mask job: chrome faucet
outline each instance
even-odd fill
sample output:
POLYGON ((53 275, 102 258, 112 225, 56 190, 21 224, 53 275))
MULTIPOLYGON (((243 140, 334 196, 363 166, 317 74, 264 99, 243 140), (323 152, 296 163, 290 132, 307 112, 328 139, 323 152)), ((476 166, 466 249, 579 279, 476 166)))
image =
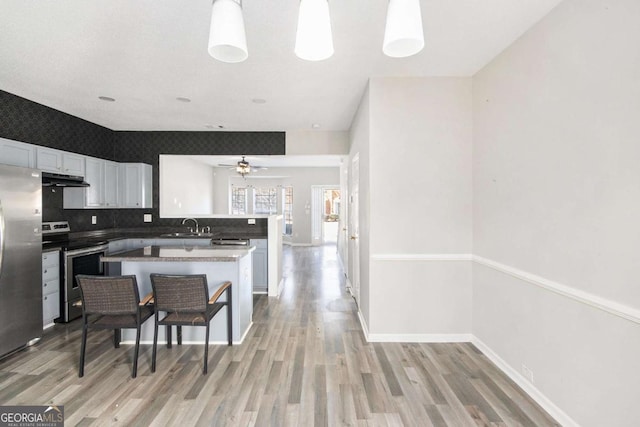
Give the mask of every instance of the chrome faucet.
POLYGON ((194 222, 195 226, 195 230, 193 230, 194 229, 190 227, 191 232, 195 231, 197 233, 199 232, 199 228, 198 221, 194 218, 186 218, 182 220, 182 225, 185 225, 186 222, 190 220, 194 222))

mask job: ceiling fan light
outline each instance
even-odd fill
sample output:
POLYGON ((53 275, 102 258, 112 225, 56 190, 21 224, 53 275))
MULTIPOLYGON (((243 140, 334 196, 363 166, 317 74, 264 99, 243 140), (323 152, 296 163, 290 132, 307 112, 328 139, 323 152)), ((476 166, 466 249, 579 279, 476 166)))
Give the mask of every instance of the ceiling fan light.
POLYGON ((328 0, 301 0, 300 3, 295 47, 294 51, 297 56, 302 59, 312 61, 318 61, 326 59, 332 56, 334 52, 332 37, 331 25, 328 0))
POLYGON ((384 54, 390 57, 407 57, 416 54, 422 50, 424 46, 424 39, 420 4, 419 0, 390 0, 388 6, 383 47, 384 54))
POLYGON ((249 162, 246 161, 244 155, 241 160, 237 162, 236 168, 236 172, 243 176, 250 173, 251 172, 251 168, 249 162))
POLYGON ((247 59, 248 54, 242 8, 241 4, 235 0, 213 0, 210 30, 208 46, 208 52, 214 58, 222 62, 233 63, 241 62, 247 59))

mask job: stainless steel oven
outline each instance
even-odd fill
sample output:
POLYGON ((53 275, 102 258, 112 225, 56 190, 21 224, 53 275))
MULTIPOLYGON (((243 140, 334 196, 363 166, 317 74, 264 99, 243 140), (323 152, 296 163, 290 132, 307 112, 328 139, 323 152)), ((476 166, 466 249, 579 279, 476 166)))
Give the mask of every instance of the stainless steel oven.
POLYGON ((59 322, 67 322, 82 316, 81 297, 80 290, 75 278, 76 274, 104 275, 104 268, 99 258, 106 253, 108 248, 108 243, 95 236, 81 234, 71 235, 68 221, 58 221, 56 222, 42 222, 43 249, 52 248, 60 249, 61 253, 60 267, 60 313, 59 322))
POLYGON ((67 322, 82 316, 81 295, 80 290, 75 276, 79 274, 96 275, 104 275, 104 269, 103 264, 100 260, 100 257, 105 255, 108 247, 105 243, 100 245, 92 246, 75 249, 63 249, 62 254, 62 285, 64 290, 61 294, 61 316, 60 321, 67 322))

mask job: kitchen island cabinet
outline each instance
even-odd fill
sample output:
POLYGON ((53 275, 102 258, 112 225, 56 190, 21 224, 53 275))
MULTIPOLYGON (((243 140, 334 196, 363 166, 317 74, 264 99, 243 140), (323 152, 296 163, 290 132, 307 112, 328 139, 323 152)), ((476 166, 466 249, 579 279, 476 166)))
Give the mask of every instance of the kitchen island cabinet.
MULTIPOLYGON (((150 273, 186 275, 191 274, 206 274, 211 297, 223 281, 232 281, 232 320, 233 330, 232 337, 235 345, 242 342, 252 323, 253 300, 252 293, 252 257, 253 247, 239 249, 235 247, 193 247, 187 248, 171 246, 148 246, 146 247, 101 257, 104 263, 120 263, 121 275, 136 275, 141 299, 152 291, 150 273)), ((211 322, 210 343, 227 343, 226 312, 214 317, 211 322)), ((204 344, 205 328, 183 327, 183 343, 204 344)), ((141 342, 152 343, 154 328, 152 320, 144 323, 141 332, 141 342)), ((122 330, 122 340, 133 342, 135 338, 135 330, 122 330)), ((158 342, 166 343, 165 328, 159 328, 158 342)))

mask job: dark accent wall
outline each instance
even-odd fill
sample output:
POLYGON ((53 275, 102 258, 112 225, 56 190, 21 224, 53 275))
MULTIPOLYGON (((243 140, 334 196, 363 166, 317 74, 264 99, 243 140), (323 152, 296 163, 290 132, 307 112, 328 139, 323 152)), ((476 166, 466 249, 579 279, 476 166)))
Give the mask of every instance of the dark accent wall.
POLYGON ((114 132, 109 129, 57 110, 0 90, 0 137, 38 145, 106 159, 114 160, 114 132))
MULTIPOLYGON (((65 219, 69 221, 73 231, 84 231, 116 227, 139 227, 180 226, 180 219, 159 219, 159 154, 215 155, 285 155, 285 132, 209 132, 153 131, 114 131, 71 115, 0 90, 0 137, 121 162, 139 162, 151 164, 153 168, 153 209, 113 209, 107 210, 63 209, 63 189, 43 188, 43 220, 50 221, 65 219), (143 223, 143 213, 152 213, 153 223, 143 223), (97 216, 98 222, 95 226, 91 224, 91 215, 97 216)), ((204 219, 199 221, 203 225, 210 225, 214 227, 246 227, 246 220, 228 219, 204 219)), ((260 221, 260 227, 266 227, 266 221, 260 221)))

